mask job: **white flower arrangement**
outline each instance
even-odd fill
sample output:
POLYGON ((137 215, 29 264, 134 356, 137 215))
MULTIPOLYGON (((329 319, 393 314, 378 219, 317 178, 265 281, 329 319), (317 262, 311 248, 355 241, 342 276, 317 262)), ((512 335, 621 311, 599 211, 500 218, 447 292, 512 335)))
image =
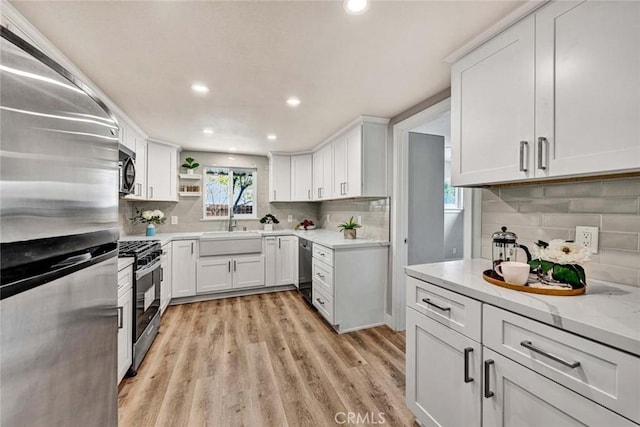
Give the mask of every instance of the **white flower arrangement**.
POLYGON ((165 215, 162 211, 158 210, 147 210, 141 211, 136 208, 136 216, 130 218, 132 222, 137 222, 149 224, 160 224, 164 223, 166 219, 165 215))
POLYGON ((556 284, 565 284, 569 285, 574 289, 581 288, 586 286, 586 277, 583 266, 589 259, 590 253, 588 249, 573 242, 568 242, 560 239, 556 239, 548 243, 541 241, 537 242, 533 252, 534 259, 529 263, 533 272, 537 273, 538 277, 542 283, 551 285, 556 284))

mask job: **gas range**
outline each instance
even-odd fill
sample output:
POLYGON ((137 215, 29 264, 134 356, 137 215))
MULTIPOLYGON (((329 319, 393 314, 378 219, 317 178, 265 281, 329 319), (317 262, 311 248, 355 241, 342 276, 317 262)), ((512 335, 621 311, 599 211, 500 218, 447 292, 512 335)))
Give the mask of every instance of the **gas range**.
POLYGON ((141 240, 139 241, 120 241, 118 248, 118 257, 134 257, 134 270, 138 271, 156 262, 153 261, 159 260, 162 253, 161 245, 159 240, 141 240))

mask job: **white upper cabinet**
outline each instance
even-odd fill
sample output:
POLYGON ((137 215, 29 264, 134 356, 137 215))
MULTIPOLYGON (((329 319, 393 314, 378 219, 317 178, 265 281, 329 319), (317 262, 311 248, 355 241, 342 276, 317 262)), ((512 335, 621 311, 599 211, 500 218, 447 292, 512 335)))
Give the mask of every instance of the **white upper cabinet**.
POLYGON ((332 144, 328 144, 313 153, 313 200, 324 200, 332 198, 333 175, 332 164, 332 144))
POLYGON ((451 164, 452 182, 456 186, 527 179, 533 176, 531 168, 534 131, 534 51, 534 17, 530 16, 505 31, 454 64, 452 70, 452 160, 451 164))
POLYGON ((126 129, 127 134, 132 135, 134 142, 136 156, 135 160, 136 174, 134 188, 134 192, 131 194, 126 196, 127 199, 146 200, 147 196, 147 141, 141 136, 135 133, 132 128, 128 127, 126 129))
POLYGON ((177 147, 171 145, 167 145, 150 141, 147 146, 147 200, 177 201, 177 162, 178 152, 177 147))
POLYGON ((303 154, 301 155, 295 155, 291 156, 291 201, 308 201, 312 200, 313 184, 313 165, 312 154, 303 154))
POLYGON ((131 150, 135 152, 136 148, 135 135, 132 129, 128 125, 122 118, 118 118, 118 123, 120 128, 119 131, 119 142, 131 150))
POLYGON ((269 202, 280 201, 291 201, 291 157, 288 155, 270 155, 269 170, 270 175, 269 184, 270 189, 269 194, 269 202))
POLYGON ((640 3, 619 1, 558 1, 547 4, 456 62, 452 68, 452 182, 459 187, 535 179, 593 175, 640 170, 640 36, 640 3))
POLYGON ((640 168, 640 1, 586 1, 582 2, 553 2, 536 14, 536 136, 540 141, 537 146, 543 149, 536 160, 536 176, 560 176, 634 170, 640 168))

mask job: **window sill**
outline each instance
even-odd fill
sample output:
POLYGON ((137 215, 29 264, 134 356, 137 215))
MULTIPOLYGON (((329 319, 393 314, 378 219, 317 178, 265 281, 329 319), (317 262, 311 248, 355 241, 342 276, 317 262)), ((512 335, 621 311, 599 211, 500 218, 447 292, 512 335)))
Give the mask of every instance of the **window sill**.
POLYGON ((459 213, 463 212, 464 209, 462 208, 445 208, 445 213, 459 213))
MULTIPOLYGON (((199 220, 204 222, 211 221, 229 221, 229 217, 215 217, 213 218, 203 218, 199 220)), ((235 217, 234 216, 233 221, 251 221, 258 220, 257 216, 255 217, 235 217)))

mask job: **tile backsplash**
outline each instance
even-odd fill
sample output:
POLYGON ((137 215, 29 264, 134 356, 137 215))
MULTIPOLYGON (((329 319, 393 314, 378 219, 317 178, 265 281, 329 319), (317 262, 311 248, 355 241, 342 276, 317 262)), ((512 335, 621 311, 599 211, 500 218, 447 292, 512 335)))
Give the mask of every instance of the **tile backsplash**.
POLYGON ((333 230, 338 230, 338 225, 349 220, 351 216, 354 216, 354 220, 358 222, 358 216, 361 217, 361 223, 362 227, 357 230, 358 237, 377 240, 389 240, 390 227, 389 226, 389 198, 382 198, 380 199, 355 199, 328 201, 321 204, 320 211, 320 224, 321 228, 333 230))
POLYGON ((482 258, 491 259, 491 235, 503 225, 518 235, 520 243, 531 247, 534 241, 558 239, 574 240, 576 226, 599 226, 599 253, 591 255, 591 260, 586 266, 587 277, 640 287, 640 177, 633 178, 541 185, 484 189, 482 200, 482 258))

